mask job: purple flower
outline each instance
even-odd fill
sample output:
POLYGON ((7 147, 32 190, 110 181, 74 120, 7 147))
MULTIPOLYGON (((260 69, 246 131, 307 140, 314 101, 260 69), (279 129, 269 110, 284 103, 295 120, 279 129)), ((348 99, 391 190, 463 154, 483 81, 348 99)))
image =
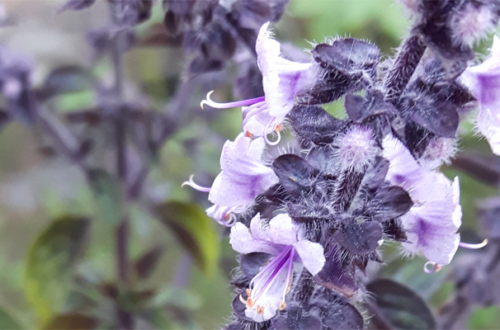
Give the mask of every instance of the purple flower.
POLYGON ((207 214, 212 217, 220 223, 227 226, 231 224, 231 213, 239 213, 244 211, 253 203, 256 196, 263 192, 272 185, 278 182, 278 179, 272 170, 263 164, 261 159, 265 146, 265 141, 261 138, 253 140, 240 133, 236 138, 234 142, 227 141, 223 148, 220 161, 221 167, 221 172, 216 178, 211 188, 202 187, 196 184, 191 180, 184 183, 200 191, 210 192, 208 198, 214 205, 207 210, 207 214))
POLYGON ((276 315, 277 309, 282 310, 286 308, 285 297, 291 287, 293 280, 294 263, 301 263, 312 275, 316 275, 323 267, 325 260, 323 247, 319 243, 315 243, 303 238, 303 232, 292 223, 292 219, 286 214, 281 214, 270 220, 268 224, 261 223, 260 213, 251 220, 250 229, 239 222, 231 228, 230 243, 237 252, 245 254, 257 252, 266 253, 273 255, 269 262, 262 267, 259 272, 250 282, 250 287, 247 291, 248 297, 245 303, 246 305, 245 315, 257 322, 265 321, 276 315))
POLYGON ((481 64, 467 69, 461 76, 463 82, 471 91, 480 103, 480 108, 477 121, 477 126, 481 134, 485 136, 489 143, 493 153, 500 155, 500 39, 495 36, 491 50, 490 57, 481 64))
POLYGON ((249 136, 263 136, 269 144, 266 136, 274 131, 279 132, 282 128, 281 124, 288 113, 293 107, 295 98, 300 92, 309 89, 313 84, 316 78, 317 65, 310 63, 299 63, 290 61, 280 57, 280 43, 273 39, 268 28, 270 23, 266 23, 261 28, 256 43, 256 50, 258 58, 258 64, 263 76, 263 85, 265 96, 253 99, 227 103, 219 103, 215 102, 210 99, 211 92, 207 95, 207 99, 201 102, 201 107, 205 104, 215 108, 222 108, 245 107, 243 110, 243 120, 242 129, 249 136))
POLYGON ((337 146, 338 148, 336 152, 340 166, 342 170, 352 170, 360 173, 376 155, 378 149, 373 138, 373 132, 371 128, 358 125, 354 125, 351 129, 338 139, 337 146))
POLYGON ((392 183, 400 186, 407 190, 415 205, 401 218, 408 240, 402 244, 404 251, 410 254, 421 253, 431 262, 437 265, 444 265, 449 263, 453 257, 460 243, 460 237, 457 231, 461 225, 462 210, 459 201, 459 183, 457 178, 452 182, 439 172, 430 170, 419 165, 406 148, 397 140, 393 138, 386 138, 383 143, 384 149, 384 155, 390 162, 389 170, 386 179, 392 183))

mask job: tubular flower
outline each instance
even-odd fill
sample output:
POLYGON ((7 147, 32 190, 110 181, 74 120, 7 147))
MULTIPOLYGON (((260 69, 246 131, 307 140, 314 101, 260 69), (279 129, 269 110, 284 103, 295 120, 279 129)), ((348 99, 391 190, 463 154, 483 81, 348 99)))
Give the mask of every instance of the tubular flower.
POLYGON ((453 183, 441 173, 420 166, 407 149, 397 140, 393 138, 385 138, 384 143, 384 155, 390 162, 389 170, 386 177, 391 183, 399 185, 409 192, 414 204, 410 211, 401 218, 408 239, 402 246, 406 253, 414 254, 420 251, 429 261, 437 265, 444 265, 449 263, 456 252, 460 242, 460 237, 457 231, 461 225, 462 211, 459 202, 459 183, 458 178, 454 179, 453 183))
POLYGON ((294 263, 301 263, 312 275, 316 275, 323 267, 325 260, 323 247, 319 243, 315 243, 303 238, 303 233, 292 223, 292 219, 286 214, 281 214, 271 219, 267 225, 262 225, 259 213, 251 220, 250 229, 239 222, 231 228, 230 243, 237 252, 245 254, 256 252, 267 253, 273 256, 266 264, 262 266, 258 274, 251 280, 249 289, 247 290, 248 298, 244 302, 246 306, 245 315, 257 322, 262 322, 271 318, 276 314, 277 310, 282 310, 286 308, 285 297, 291 287, 293 280, 294 263))
POLYGON ((489 143, 493 153, 500 155, 500 39, 495 36, 491 50, 490 57, 481 64, 473 67, 467 68, 461 76, 462 82, 468 87, 480 104, 480 108, 477 120, 477 127, 481 134, 484 135, 489 143))
POLYGON ((223 148, 220 160, 221 168, 221 172, 216 178, 211 188, 202 187, 196 184, 191 180, 182 185, 188 185, 200 191, 209 192, 208 198, 214 205, 207 210, 207 214, 223 225, 227 226, 232 225, 231 217, 231 213, 239 213, 244 211, 253 203, 256 196, 263 192, 272 185, 278 182, 278 179, 272 170, 261 162, 262 153, 264 152, 265 144, 264 140, 261 138, 253 140, 240 133, 237 137, 234 142, 227 141, 223 148))
POLYGON ((293 107, 295 98, 301 91, 305 91, 312 86, 316 78, 316 65, 312 63, 299 63, 290 61, 280 57, 280 46, 279 42, 273 39, 269 30, 268 31, 269 23, 265 23, 261 28, 256 43, 256 49, 258 60, 258 64, 263 77, 263 85, 265 96, 253 99, 227 103, 218 103, 211 100, 210 97, 211 92, 207 95, 207 99, 201 102, 201 107, 205 104, 215 108, 224 108, 243 107, 243 120, 242 129, 249 136, 263 136, 268 143, 272 143, 267 139, 267 135, 274 131, 279 132, 282 128, 281 124, 288 113, 293 107))

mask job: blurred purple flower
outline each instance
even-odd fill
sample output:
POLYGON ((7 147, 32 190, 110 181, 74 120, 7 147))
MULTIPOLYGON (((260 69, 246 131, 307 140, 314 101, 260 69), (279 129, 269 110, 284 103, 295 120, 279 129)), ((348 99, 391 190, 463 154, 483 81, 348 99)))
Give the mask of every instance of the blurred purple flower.
POLYGON ((282 310, 286 308, 285 297, 293 283, 293 269, 294 263, 301 263, 314 276, 322 269, 325 262, 324 249, 319 243, 315 243, 303 238, 303 232, 292 223, 292 219, 286 214, 280 214, 272 219, 265 225, 261 222, 260 213, 251 220, 250 229, 241 223, 237 223, 231 230, 230 243, 237 252, 245 254, 257 252, 270 254, 274 256, 261 268, 259 272, 250 282, 250 287, 247 291, 248 297, 245 303, 246 305, 245 315, 257 322, 262 322, 276 315, 277 309, 282 310))
POLYGON ((210 99, 211 92, 207 95, 207 99, 201 102, 201 107, 205 104, 220 109, 238 107, 243 107, 243 120, 242 129, 249 136, 263 136, 268 144, 267 135, 275 131, 279 132, 282 128, 281 124, 288 113, 293 107, 295 98, 300 92, 312 87, 316 79, 316 65, 312 63, 297 63, 285 59, 280 56, 280 43, 273 39, 269 30, 269 23, 265 23, 261 28, 256 43, 256 49, 259 67, 263 77, 263 85, 265 96, 253 99, 227 103, 217 103, 210 99))
POLYGON ((234 142, 227 141, 223 148, 220 161, 221 167, 221 172, 216 178, 211 188, 200 187, 191 180, 182 185, 188 185, 200 191, 210 192, 208 198, 214 205, 207 210, 207 214, 212 217, 221 224, 227 226, 232 225, 231 217, 231 213, 237 213, 244 212, 254 201, 255 197, 263 192, 272 185, 278 182, 278 178, 271 169, 263 164, 261 159, 265 146, 265 141, 261 138, 253 140, 240 133, 236 138, 234 142))
POLYGON ((479 65, 466 69, 461 77, 463 82, 471 91, 480 103, 480 108, 477 121, 477 126, 481 134, 485 136, 491 146, 493 153, 500 155, 500 39, 495 36, 491 50, 490 57, 479 65))
POLYGON ((384 149, 384 155, 390 162, 389 170, 386 177, 391 183, 398 185, 408 191, 415 205, 401 218, 408 240, 402 244, 405 253, 414 254, 420 251, 429 261, 437 265, 444 265, 450 263, 460 243, 460 237, 457 231, 461 225, 462 211, 459 202, 459 185, 458 178, 454 179, 453 183, 440 172, 430 170, 424 167, 420 166, 403 144, 394 138, 386 138, 383 143, 384 149))

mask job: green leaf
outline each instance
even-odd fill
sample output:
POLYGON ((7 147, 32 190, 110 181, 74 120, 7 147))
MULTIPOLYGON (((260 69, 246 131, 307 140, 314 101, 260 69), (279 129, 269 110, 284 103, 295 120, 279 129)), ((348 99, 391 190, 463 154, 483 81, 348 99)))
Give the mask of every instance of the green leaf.
POLYGON ((466 328, 473 330, 478 329, 484 330, 489 329, 498 329, 500 322, 500 307, 496 306, 491 306, 486 308, 482 307, 475 307, 471 315, 466 328))
POLYGON ((425 329, 429 330, 436 329, 436 323, 430 310, 423 299, 412 290, 405 286, 389 279, 379 279, 369 283, 366 288, 374 298, 368 305, 369 310, 374 317, 372 319, 372 325, 376 328, 386 328, 390 324, 390 328, 401 329, 425 329))
POLYGON ((52 319, 41 329, 46 330, 70 330, 77 329, 81 330, 94 329, 98 323, 97 319, 77 313, 68 313, 64 314, 58 315, 52 319))
POLYGON ((140 257, 133 263, 133 267, 138 278, 141 279, 146 279, 150 277, 164 253, 165 249, 161 246, 155 246, 140 257))
POLYGON ((2 307, 0 307, 0 329, 11 330, 24 329, 24 327, 22 326, 2 307))
POLYGON ((200 296, 196 293, 183 288, 177 288, 170 286, 168 286, 163 289, 154 297, 152 301, 152 305, 156 307, 162 307, 167 306, 176 307, 187 310, 194 310, 199 309, 202 305, 202 300, 200 296))
POLYGON ((71 285, 72 277, 72 266, 74 266, 85 242, 85 239, 90 223, 88 219, 72 216, 66 216, 53 221, 40 235, 29 250, 25 265, 24 282, 24 288, 28 299, 31 303, 42 322, 46 322, 57 312, 63 309, 71 285))
POLYGON ((121 221, 123 210, 122 193, 120 184, 114 176, 102 169, 93 169, 89 171, 90 185, 94 195, 96 211, 96 217, 98 221, 102 221, 111 225, 115 225, 121 221))
POLYGON ((79 92, 85 90, 91 89, 95 82, 95 80, 91 73, 85 70, 84 68, 76 66, 66 66, 57 68, 50 73, 47 78, 43 87, 44 96, 48 97, 59 94, 79 92))
POLYGON ((220 244, 213 220, 206 215, 205 211, 195 204, 175 201, 170 201, 156 207, 156 212, 163 224, 170 228, 180 242, 192 256, 198 266, 208 275, 213 275, 217 266, 220 249, 220 244))

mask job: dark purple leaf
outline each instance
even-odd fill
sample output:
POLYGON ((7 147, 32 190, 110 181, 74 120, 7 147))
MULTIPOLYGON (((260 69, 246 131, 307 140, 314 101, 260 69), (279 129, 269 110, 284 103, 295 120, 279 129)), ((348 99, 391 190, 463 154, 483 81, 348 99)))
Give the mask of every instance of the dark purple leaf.
POLYGON ((242 254, 240 257, 240 269, 248 278, 252 278, 256 276, 262 266, 268 261, 271 256, 265 253, 251 253, 249 254, 242 254))
POLYGON ((196 57, 189 65, 189 74, 192 76, 196 76, 205 73, 213 71, 219 71, 223 69, 224 68, 224 64, 221 60, 215 59, 209 59, 201 57, 196 57))
POLYGON ((334 137, 341 133, 341 131, 345 126, 345 122, 337 119, 326 112, 323 108, 316 106, 296 105, 287 116, 296 134, 305 142, 312 142, 318 145, 325 145, 333 142, 334 137))
POLYGON ((87 8, 91 6, 95 3, 96 0, 68 0, 65 4, 58 12, 60 13, 69 10, 81 10, 87 8))
POLYGON ((400 219, 391 219, 391 220, 383 222, 383 226, 384 234, 397 241, 401 241, 402 242, 406 241, 407 238, 402 225, 400 219))
POLYGON ((358 288, 355 276, 355 267, 348 261, 341 258, 339 251, 335 249, 336 250, 330 252, 327 256, 325 265, 321 271, 315 276, 315 282, 329 289, 340 293, 347 297, 352 297, 358 288))
POLYGON ((485 184, 495 187, 497 187, 500 180, 500 157, 493 155, 484 154, 477 152, 470 152, 461 154, 454 159, 452 163, 452 167, 460 170, 471 176, 475 179, 485 184))
POLYGON ((421 297, 409 288, 403 285, 388 279, 379 279, 368 283, 367 289, 373 297, 373 301, 369 302, 367 306, 372 314, 375 314, 393 327, 399 329, 436 329, 436 323, 432 314, 429 308, 421 297))
POLYGON ((421 105, 415 108, 417 109, 412 113, 411 118, 413 121, 422 127, 438 136, 453 138, 455 137, 458 126, 459 120, 458 114, 455 106, 449 102, 438 104, 431 104, 428 106, 421 105))
POLYGON ((407 213, 413 205, 413 203, 408 193, 403 188, 396 186, 392 186, 378 190, 375 197, 370 204, 371 214, 373 214, 373 219, 379 221, 384 221, 396 218, 407 213))
POLYGON ((291 329, 298 330, 321 330, 322 326, 321 322, 319 318, 315 316, 309 315, 305 312, 303 307, 296 304, 290 304, 286 309, 286 314, 278 316, 277 318, 273 319, 271 329, 276 330, 287 330, 291 329))
POLYGON ((365 70, 374 68, 380 60, 380 50, 374 45, 358 39, 352 38, 339 38, 332 43, 331 45, 323 43, 316 46, 311 52, 316 61, 323 66, 334 68, 342 72, 350 72, 357 69, 365 69, 365 70))
POLYGON ((90 72, 81 67, 75 66, 65 66, 54 69, 48 76, 45 81, 41 92, 45 98, 51 97, 58 94, 77 92, 92 89, 96 81, 90 72))
POLYGON ((366 120, 367 118, 385 113, 396 113, 396 108, 392 104, 384 102, 384 96, 380 91, 376 90, 368 93, 366 99, 358 95, 354 95, 350 94, 346 95, 345 102, 345 108, 347 113, 352 120, 357 123, 360 123, 366 120))
POLYGON ((364 187, 372 191, 379 188, 383 183, 387 174, 389 167, 389 162, 387 159, 377 156, 375 160, 375 164, 372 168, 368 170, 364 178, 364 182, 363 183, 364 187))
POLYGON ((293 203, 287 203, 287 209, 290 216, 295 222, 304 223, 311 222, 316 220, 320 220, 327 221, 330 215, 330 212, 328 208, 320 204, 309 205, 305 206, 293 203))
POLYGON ((342 225, 341 229, 336 231, 333 236, 344 249, 355 255, 365 255, 374 251, 379 246, 378 242, 382 239, 382 226, 379 222, 373 221, 366 221, 362 223, 358 223, 354 220, 350 220, 342 225))
POLYGON ((99 322, 97 318, 92 317, 81 314, 75 312, 71 313, 62 314, 58 315, 53 318, 46 324, 41 328, 44 330, 86 330, 95 329, 99 322))
POLYGON ((183 16, 191 13, 194 7, 196 0, 167 0, 163 3, 166 3, 168 5, 168 9, 174 13, 174 14, 183 16))
POLYGON ((148 279, 155 269, 164 253, 165 249, 161 246, 156 246, 148 251, 135 261, 133 265, 135 272, 140 279, 148 279))
POLYGON ((297 197, 310 188, 314 181, 314 178, 318 175, 318 171, 314 168, 305 160, 299 156, 291 154, 285 154, 275 159, 272 164, 272 168, 280 180, 280 182, 284 189, 292 196, 297 197))
POLYGON ((360 330, 364 328, 364 321, 363 317, 357 309, 352 305, 348 303, 337 303, 327 309, 322 317, 322 323, 330 329, 335 330, 343 330, 347 329, 360 330))

